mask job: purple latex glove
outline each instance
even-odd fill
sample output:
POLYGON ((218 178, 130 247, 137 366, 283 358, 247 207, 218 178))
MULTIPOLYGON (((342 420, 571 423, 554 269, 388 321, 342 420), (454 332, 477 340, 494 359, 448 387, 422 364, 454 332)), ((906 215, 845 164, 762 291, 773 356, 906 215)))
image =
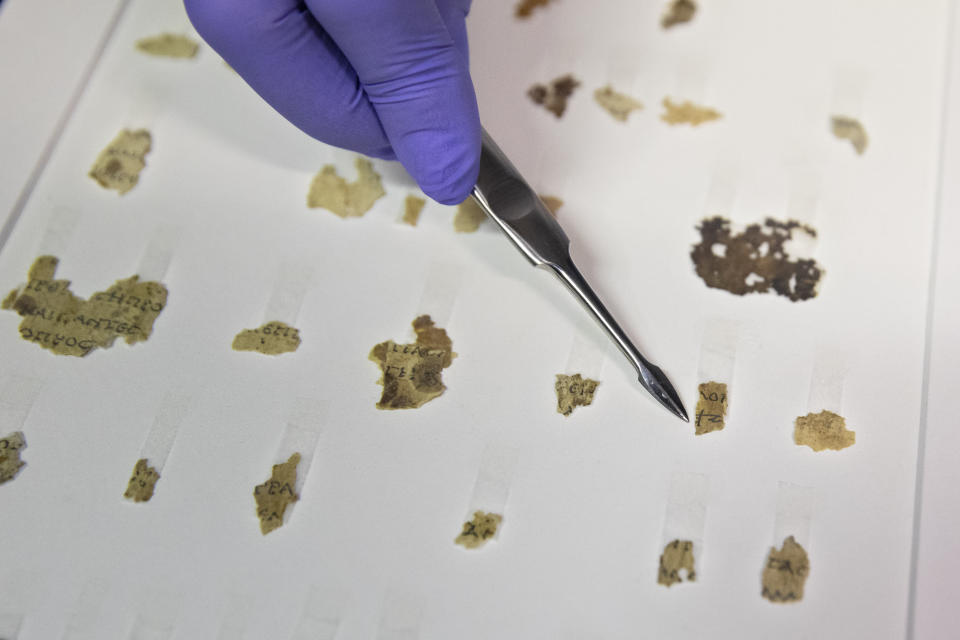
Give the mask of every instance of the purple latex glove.
POLYGON ((324 142, 375 157, 400 160, 427 195, 444 204, 457 204, 468 196, 478 176, 481 131, 475 95, 469 72, 465 20, 471 0, 185 0, 186 11, 198 32, 270 105, 303 131, 324 142))

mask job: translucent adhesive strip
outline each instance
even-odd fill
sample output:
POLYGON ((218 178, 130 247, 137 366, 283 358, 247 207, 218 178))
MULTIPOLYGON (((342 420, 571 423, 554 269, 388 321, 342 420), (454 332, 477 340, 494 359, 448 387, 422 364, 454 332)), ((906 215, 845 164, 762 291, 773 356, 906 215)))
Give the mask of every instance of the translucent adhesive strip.
POLYGON ((17 613, 12 613, 0 612, 0 639, 7 640, 17 640, 20 630, 22 624, 23 616, 17 613))
POLYGON ((737 324, 733 321, 721 318, 709 318, 704 326, 698 368, 698 382, 721 382, 728 385, 728 391, 732 381, 739 330, 737 324))
POLYGON ((100 636, 98 629, 99 618, 107 590, 106 585, 98 581, 90 581, 84 585, 67 620, 61 640, 97 640, 100 636))
POLYGON ((739 165, 732 154, 721 154, 718 158, 716 166, 711 179, 704 204, 703 215, 706 219, 719 215, 730 218, 735 205, 740 171, 739 165))
POLYGON ((665 513, 661 548, 657 551, 662 553, 667 544, 675 540, 692 542, 696 571, 699 575, 703 554, 703 534, 705 523, 709 486, 707 477, 701 474, 685 472, 675 472, 672 477, 665 513))
POLYGON ((232 593, 228 596, 217 635, 215 640, 239 640, 244 637, 244 632, 247 624, 249 612, 253 610, 251 603, 252 598, 236 593, 232 593))
POLYGON ((710 88, 709 79, 711 75, 711 69, 700 59, 686 58, 682 57, 677 61, 673 87, 673 91, 669 96, 672 100, 681 102, 690 101, 698 105, 714 108, 712 104, 707 104, 710 99, 710 88))
POLYGON ((191 396, 172 393, 166 393, 156 415, 152 426, 147 435, 139 455, 140 459, 146 459, 149 466, 153 467, 158 473, 162 471, 173 445, 181 423, 189 410, 193 399, 191 396))
POLYGON ((795 170, 791 178, 786 208, 787 218, 815 227, 821 204, 821 196, 823 176, 817 169, 808 168, 795 170))
POLYGON ((846 375, 845 357, 836 351, 821 351, 817 353, 813 366, 809 387, 808 406, 808 412, 816 413, 826 410, 842 416, 842 403, 844 382, 846 375))
POLYGON ((173 624, 171 621, 158 618, 141 613, 136 616, 133 628, 129 636, 129 640, 166 640, 172 636, 173 632, 173 624))
POLYGON ((445 328, 449 322, 457 295, 461 289, 464 275, 463 267, 455 263, 435 261, 428 268, 424 289, 417 308, 416 316, 429 315, 437 327, 445 328))
POLYGON ((144 603, 141 609, 136 615, 133 626, 129 635, 129 640, 168 640, 173 634, 175 623, 181 604, 181 599, 177 594, 167 591, 163 591, 147 586, 140 595, 140 600, 144 603))
POLYGON ((584 337, 591 335, 601 338, 595 324, 586 324, 591 318, 578 318, 576 327, 566 365, 565 371, 567 375, 581 374, 584 378, 590 378, 599 381, 607 353, 608 341, 594 341, 584 337))
MULTIPOLYGON (((518 450, 498 444, 489 444, 485 449, 482 455, 478 474, 465 516, 464 523, 472 520, 475 512, 479 511, 504 516, 505 508, 518 458, 518 450)), ((497 539, 503 526, 499 526, 493 538, 497 539)))
POLYGON ((161 281, 166 274, 175 247, 178 241, 179 233, 179 228, 174 225, 165 224, 157 227, 144 252, 137 273, 142 281, 161 281))
POLYGON ((773 532, 773 543, 778 549, 787 537, 792 536, 809 554, 810 548, 810 536, 811 522, 816 507, 817 497, 815 489, 782 481, 779 482, 776 511, 773 532))
POLYGON ((5 436, 8 432, 20 430, 26 422, 28 416, 42 388, 42 383, 39 379, 13 374, 9 374, 0 379, 0 437, 5 436))
POLYGON ((347 601, 346 595, 341 591, 314 587, 309 591, 304 606, 303 611, 292 636, 290 640, 334 640, 340 624, 347 601))
MULTIPOLYGON (((301 398, 296 400, 291 410, 274 459, 274 464, 286 463, 295 452, 301 456, 296 472, 295 493, 300 496, 311 466, 322 430, 322 421, 326 409, 313 399, 301 398)), ((293 510, 294 503, 289 505, 284 514, 284 525, 288 522, 293 510)))
MULTIPOLYGON (((647 56, 638 55, 635 47, 614 46, 607 58, 605 71, 606 84, 611 85, 614 90, 628 95, 644 103, 644 109, 650 108, 649 100, 641 99, 640 92, 651 87, 651 82, 641 83, 641 76, 640 61, 651 59, 647 56)), ((591 93, 594 87, 590 87, 591 93)))
POLYGON ((38 246, 37 255, 49 255, 60 257, 65 254, 81 218, 81 213, 71 208, 60 206, 53 206, 49 218, 38 246))
POLYGON ((420 627, 423 611, 423 598, 417 594, 404 591, 390 590, 385 595, 382 607, 377 640, 414 640, 419 637, 420 627))
MULTIPOLYGON (((146 129, 151 133, 151 154, 156 150, 158 141, 156 133, 170 99, 163 95, 164 86, 155 86, 144 76, 144 82, 128 89, 129 100, 124 108, 122 118, 120 122, 121 128, 126 128, 131 130, 146 129)), ((150 155, 148 152, 147 157, 148 168, 150 155)), ((109 141, 105 139, 104 144, 109 141)))
POLYGON ((282 322, 295 327, 305 295, 313 280, 313 271, 309 266, 303 263, 291 261, 284 261, 279 267, 277 280, 266 307, 264 315, 264 323, 273 322, 282 322))
POLYGON ((840 70, 836 75, 834 82, 833 96, 831 105, 832 115, 842 115, 859 119, 863 112, 869 79, 865 71, 849 68, 840 70))

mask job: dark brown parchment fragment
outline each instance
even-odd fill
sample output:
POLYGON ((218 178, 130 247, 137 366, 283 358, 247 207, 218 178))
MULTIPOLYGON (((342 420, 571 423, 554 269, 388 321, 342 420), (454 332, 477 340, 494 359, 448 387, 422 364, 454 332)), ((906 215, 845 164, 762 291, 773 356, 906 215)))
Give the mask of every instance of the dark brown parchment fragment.
POLYGON ((401 221, 411 226, 417 226, 420 215, 426 203, 425 199, 413 195, 409 195, 405 198, 404 207, 404 212, 401 221))
POLYGON ((816 414, 812 413, 805 416, 798 417, 795 421, 794 440, 797 445, 805 445, 818 452, 828 449, 833 450, 841 450, 856 443, 856 432, 847 429, 845 419, 837 414, 826 410, 816 414))
POLYGON ((140 171, 145 167, 145 156, 151 150, 152 140, 150 132, 142 129, 134 131, 123 129, 98 156, 88 175, 104 188, 116 190, 121 196, 131 190, 138 183, 140 171))
POLYGON ((528 91, 528 96, 534 103, 542 106, 559 118, 563 115, 567 107, 567 101, 574 91, 581 84, 570 73, 552 80, 549 84, 535 84, 528 91))
POLYGON ((233 350, 240 351, 253 351, 268 355, 276 355, 295 351, 299 346, 301 342, 299 335, 299 330, 279 321, 271 321, 255 329, 244 329, 235 336, 232 345, 233 350))
POLYGON ((474 549, 483 546, 487 540, 495 536, 498 528, 502 520, 502 516, 498 514, 475 511, 472 520, 464 523, 461 532, 455 540, 455 544, 461 545, 468 549, 474 549))
POLYGON ((661 20, 661 25, 665 30, 678 24, 685 23, 691 21, 695 14, 697 7, 696 3, 691 0, 672 0, 666 8, 661 20))
POLYGON ((709 287, 723 289, 737 295, 774 291, 794 302, 814 298, 817 293, 817 287, 824 272, 813 259, 793 259, 785 252, 785 244, 797 233, 805 233, 816 238, 816 231, 812 228, 795 221, 781 222, 768 217, 763 224, 751 224, 740 234, 731 233, 730 221, 718 216, 703 220, 697 228, 701 235, 701 241, 693 247, 690 255, 697 273, 709 287))
POLYGON ((380 409, 406 409, 417 408, 442 394, 445 389, 442 380, 442 370, 450 365, 455 354, 452 350, 452 343, 445 330, 435 326, 429 315, 421 315, 412 322, 417 338, 414 344, 399 344, 389 340, 378 344, 370 351, 369 358, 380 366, 382 375, 378 383, 384 385, 381 397, 376 406, 380 409))
POLYGON ((555 389, 557 397, 557 412, 569 417, 577 406, 589 406, 592 402, 599 382, 588 378, 583 378, 579 373, 572 376, 561 374, 556 375, 555 389))
POLYGON ((124 493, 124 497, 135 502, 142 502, 149 501, 153 495, 155 486, 160 477, 160 475, 156 469, 148 465, 147 459, 139 459, 135 465, 133 473, 128 483, 127 488, 124 493))
POLYGON ((37 258, 29 270, 27 283, 14 291, 4 299, 2 308, 15 310, 23 319, 19 327, 21 337, 59 355, 85 356, 96 348, 110 348, 118 337, 124 338, 127 344, 134 344, 150 338, 154 322, 166 304, 168 290, 162 283, 150 281, 141 282, 137 276, 119 280, 105 291, 94 293, 88 301, 78 297, 69 290, 70 280, 54 280, 58 260, 55 256, 42 256, 37 258))
POLYGON ((3 484, 14 479, 22 467, 27 464, 20 459, 21 451, 27 446, 22 432, 16 431, 0 439, 0 484, 3 484))
POLYGON ((564 202, 561 198, 555 196, 540 194, 539 196, 541 200, 553 216, 557 217, 558 210, 563 206, 564 202))
POLYGON ((696 408, 695 427, 695 435, 700 435, 718 430, 722 430, 725 426, 725 417, 727 410, 727 384, 712 382, 698 384, 698 400, 696 408))
POLYGON ((471 196, 458 205, 457 209, 453 222, 455 232, 471 233, 477 231, 480 225, 487 217, 484 211, 472 196, 471 196))
POLYGON ((297 467, 301 458, 301 454, 294 452, 285 463, 273 465, 271 478, 264 483, 256 486, 254 490, 254 494, 261 531, 264 536, 283 525, 283 518, 287 507, 300 499, 295 490, 297 474, 297 467))
POLYGON ((675 539, 666 545, 659 561, 658 584, 668 587, 676 583, 685 582, 679 571, 684 570, 686 574, 686 582, 696 581, 696 575, 694 567, 693 542, 688 540, 682 540, 675 539))
POLYGON ((795 540, 793 536, 789 536, 784 541, 781 550, 771 547, 762 573, 762 596, 772 602, 779 603, 796 602, 802 600, 804 593, 804 586, 810 570, 809 560, 806 551, 795 540))
POLYGON ((554 0, 522 0, 515 6, 515 16, 519 19, 525 19, 529 17, 535 9, 543 7, 544 8, 554 0))

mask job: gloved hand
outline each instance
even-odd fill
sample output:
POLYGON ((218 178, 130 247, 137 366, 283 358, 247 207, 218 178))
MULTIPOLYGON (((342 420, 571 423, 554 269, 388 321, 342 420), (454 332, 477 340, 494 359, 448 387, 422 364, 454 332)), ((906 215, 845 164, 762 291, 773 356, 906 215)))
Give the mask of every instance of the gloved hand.
POLYGON ((272 106, 301 130, 324 142, 379 158, 399 160, 427 195, 444 204, 457 204, 468 196, 477 178, 480 150, 480 126, 475 94, 469 74, 465 19, 471 0, 184 0, 188 15, 201 36, 272 106))

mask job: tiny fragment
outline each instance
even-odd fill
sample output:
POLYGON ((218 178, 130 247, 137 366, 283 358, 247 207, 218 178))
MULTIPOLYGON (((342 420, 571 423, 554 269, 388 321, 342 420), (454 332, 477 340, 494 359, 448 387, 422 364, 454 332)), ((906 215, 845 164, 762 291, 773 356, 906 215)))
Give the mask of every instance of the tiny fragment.
POLYGON ((868 136, 862 124, 856 119, 844 116, 832 116, 832 133, 836 138, 849 140, 858 155, 862 155, 865 151, 868 144, 868 136))
POLYGON ((540 105, 552 113, 558 118, 562 117, 567 107, 568 100, 580 83, 570 74, 566 74, 551 81, 548 85, 540 84, 533 85, 528 91, 528 96, 535 104, 540 105))
POLYGON ((677 104, 671 101, 669 97, 665 97, 662 102, 664 108, 664 112, 660 117, 661 120, 671 125, 688 124, 695 127, 703 123, 716 120, 722 117, 722 114, 712 108, 696 105, 689 101, 677 104))
POLYGON ((135 502, 142 502, 149 501, 153 495, 155 486, 160 476, 157 470, 149 465, 146 459, 141 459, 136 462, 133 473, 128 483, 127 488, 124 493, 124 497, 135 502))
POLYGON ((673 0, 666 8, 661 20, 662 28, 667 29, 679 24, 691 21, 695 14, 697 7, 696 3, 692 0, 673 0))
POLYGON ((559 209, 563 206, 564 202, 561 198, 549 195, 540 194, 539 197, 554 217, 556 217, 559 209))
POLYGON ((771 547, 766 561, 762 576, 762 596, 772 602, 779 603, 796 602, 803 599, 805 582, 809 574, 810 568, 807 552, 795 540, 793 536, 789 536, 784 541, 781 550, 771 547))
POLYGON ((198 43, 183 35, 164 33, 159 35, 144 38, 139 40, 135 43, 136 49, 144 53, 155 56, 182 59, 188 59, 196 57, 199 47, 198 43))
POLYGON ((727 411, 727 387, 726 383, 706 382, 698 385, 698 400, 696 408, 695 429, 695 435, 702 435, 713 431, 722 430, 725 426, 725 418, 727 411))
POLYGON ((582 378, 581 374, 576 374, 572 376, 561 374, 556 375, 555 389, 557 396, 557 412, 569 417, 577 406, 589 406, 592 402, 599 382, 588 378, 582 378))
POLYGON ((335 165, 325 165, 313 179, 307 197, 307 206, 311 208, 324 208, 343 218, 362 216, 371 209, 376 200, 384 196, 385 191, 382 185, 381 176, 374 171, 372 163, 365 158, 358 156, 355 161, 358 177, 356 181, 349 183, 343 178, 339 176, 335 165))
POLYGON ((23 319, 18 327, 21 337, 59 355, 84 356, 97 348, 110 348, 119 336, 130 345, 147 340, 151 336, 154 323, 165 306, 168 293, 162 282, 140 281, 138 276, 118 280, 105 291, 95 293, 87 300, 78 297, 69 290, 70 280, 54 280, 58 259, 52 256, 39 256, 29 270, 27 283, 16 289, 3 300, 2 308, 16 311, 23 319))
POLYGON ((495 536, 499 526, 502 521, 502 516, 497 514, 480 511, 475 511, 472 520, 464 523, 462 531, 455 540, 455 544, 461 545, 468 549, 474 549, 483 546, 487 540, 495 536))
POLYGON ((411 344, 399 344, 389 340, 375 345, 369 355, 369 359, 379 365, 383 376, 377 382, 383 386, 381 397, 376 405, 377 409, 410 409, 417 408, 441 395, 446 388, 442 380, 442 370, 450 366, 456 354, 452 350, 452 342, 444 329, 436 327, 428 314, 416 318, 412 324, 417 337, 416 342, 411 344))
POLYGON ((694 246, 690 254, 697 274, 708 287, 722 289, 737 295, 772 291, 795 302, 814 298, 824 271, 813 259, 800 258, 794 259, 787 253, 787 243, 799 232, 816 239, 816 231, 811 227, 792 220, 783 223, 768 217, 763 224, 751 224, 741 233, 732 233, 729 220, 718 216, 703 220, 697 228, 702 240, 694 246))
POLYGON ((16 431, 0 439, 0 484, 3 484, 14 479, 22 468, 27 464, 20 459, 21 452, 27 446, 22 432, 16 431))
POLYGON ((420 215, 426 203, 426 200, 413 195, 408 195, 405 200, 402 222, 415 227, 418 223, 420 215))
POLYGON ((824 410, 819 413, 811 413, 805 416, 797 417, 795 421, 794 440, 796 444, 801 446, 805 445, 818 452, 828 449, 838 451, 853 445, 856 440, 855 432, 847 429, 843 417, 833 412, 824 410))
POLYGON ((486 218, 486 214, 473 197, 469 197, 458 205, 457 211, 454 217, 453 223, 455 232, 469 233, 476 232, 481 224, 486 218))
POLYGON ((142 129, 134 131, 123 129, 98 156, 88 175, 104 188, 115 190, 121 195, 126 194, 138 183, 140 173, 145 166, 145 156, 150 151, 152 142, 151 135, 147 130, 142 129))
POLYGON ((288 506, 299 500, 299 496, 295 492, 297 473, 297 468, 301 458, 301 454, 294 452, 285 463, 273 465, 271 477, 266 482, 255 487, 254 494, 261 531, 264 536, 283 525, 283 517, 288 506))
POLYGON ((276 355, 296 351, 300 344, 299 330, 279 321, 271 321, 255 329, 244 329, 235 336, 232 345, 234 351, 253 351, 267 355, 276 355))
POLYGON ((599 89, 594 92, 594 100, 611 115, 615 119, 621 122, 625 122, 632 111, 642 109, 644 105, 639 101, 628 95, 615 91, 609 84, 604 87, 599 89))
POLYGON ((553 0, 522 0, 515 6, 515 16, 519 19, 526 19, 532 14, 534 10, 540 7, 545 7, 550 4, 553 0))
POLYGON ((667 587, 686 581, 691 582, 696 580, 696 575, 694 567, 693 541, 675 539, 666 545, 659 561, 658 583, 667 587), (685 580, 681 573, 684 570, 685 580))

